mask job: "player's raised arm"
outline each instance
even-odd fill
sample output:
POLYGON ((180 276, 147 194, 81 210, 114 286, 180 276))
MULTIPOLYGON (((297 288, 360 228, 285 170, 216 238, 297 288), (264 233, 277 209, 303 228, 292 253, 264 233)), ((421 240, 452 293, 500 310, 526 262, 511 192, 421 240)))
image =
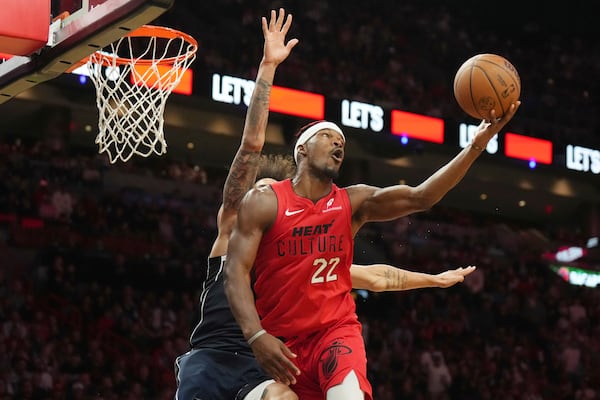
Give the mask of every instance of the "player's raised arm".
POLYGON ((227 176, 223 190, 223 202, 217 217, 218 236, 211 251, 211 256, 225 254, 228 239, 236 219, 238 208, 242 198, 253 185, 256 177, 260 157, 265 141, 269 112, 270 97, 276 69, 289 55, 293 47, 298 43, 298 39, 292 39, 286 43, 286 36, 290 28, 292 20, 292 14, 285 15, 285 11, 281 8, 278 14, 272 9, 268 25, 266 18, 262 18, 262 29, 264 37, 264 46, 263 55, 258 70, 254 88, 247 111, 240 145, 234 158, 227 176))
POLYGON ((264 145, 267 125, 271 90, 276 69, 280 63, 286 59, 294 46, 298 43, 298 39, 293 39, 286 43, 285 39, 292 22, 292 15, 288 14, 286 19, 284 10, 280 8, 278 16, 273 9, 268 25, 266 18, 262 17, 262 27, 264 38, 264 52, 258 71, 254 89, 246 116, 241 144, 234 159, 223 190, 223 207, 225 212, 236 213, 241 199, 254 183, 256 175, 258 159, 264 145))
POLYGON ((437 274, 430 274, 410 271, 385 264, 362 265, 352 264, 351 271, 352 285, 354 289, 362 289, 375 292, 392 291, 399 291, 423 288, 447 288, 464 281, 465 276, 473 272, 477 268, 474 266, 462 267, 450 270, 437 274))
POLYGON ((364 185, 358 185, 348 188, 353 208, 353 227, 355 233, 365 222, 374 221, 385 221, 401 217, 416 212, 428 210, 437 203, 453 188, 461 181, 474 162, 486 147, 489 141, 512 119, 520 105, 518 100, 502 118, 497 119, 492 111, 491 121, 482 121, 471 144, 465 148, 449 162, 438 170, 421 184, 415 187, 404 185, 396 185, 383 188, 376 188, 364 185))

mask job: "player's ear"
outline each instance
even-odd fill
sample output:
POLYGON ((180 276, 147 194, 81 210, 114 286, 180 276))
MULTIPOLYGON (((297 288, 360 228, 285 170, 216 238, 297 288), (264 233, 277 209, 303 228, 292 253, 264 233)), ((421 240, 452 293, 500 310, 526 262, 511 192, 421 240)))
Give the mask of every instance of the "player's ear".
POLYGON ((298 145, 297 151, 298 155, 302 155, 302 157, 306 157, 306 147, 305 149, 306 144, 300 144, 302 145, 298 145))

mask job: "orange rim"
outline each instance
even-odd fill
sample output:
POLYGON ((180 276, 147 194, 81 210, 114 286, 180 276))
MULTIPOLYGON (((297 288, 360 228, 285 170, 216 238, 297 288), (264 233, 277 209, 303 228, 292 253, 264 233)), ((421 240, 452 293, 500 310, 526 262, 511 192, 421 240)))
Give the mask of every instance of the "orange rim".
MULTIPOLYGON (((181 62, 195 54, 198 47, 197 41, 189 34, 173 29, 165 27, 149 25, 143 25, 143 26, 125 35, 125 37, 156 37, 166 39, 173 39, 180 38, 192 46, 185 52, 178 56, 164 58, 157 63, 154 59, 136 59, 135 65, 151 65, 155 64, 164 65, 172 65, 176 63, 181 62)), ((96 52, 97 62, 103 66, 124 65, 131 65, 132 58, 117 57, 106 55, 100 52, 96 52)), ((72 65, 66 72, 71 72, 75 69, 87 63, 89 56, 72 65)))
POLYGON ((52 19, 52 23, 56 22, 58 20, 63 20, 70 16, 70 12, 68 11, 64 11, 57 16, 52 19))

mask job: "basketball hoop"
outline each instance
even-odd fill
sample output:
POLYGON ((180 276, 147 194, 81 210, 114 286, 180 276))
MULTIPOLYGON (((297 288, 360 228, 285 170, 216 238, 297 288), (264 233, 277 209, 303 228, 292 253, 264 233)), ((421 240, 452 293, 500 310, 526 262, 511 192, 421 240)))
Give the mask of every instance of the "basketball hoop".
POLYGON ((188 34, 165 27, 145 25, 121 38, 106 48, 95 52, 89 58, 86 63, 90 77, 96 89, 99 117, 98 132, 95 142, 99 147, 99 153, 107 152, 111 164, 118 160, 127 161, 135 154, 144 157, 154 154, 161 155, 166 153, 167 145, 164 135, 164 111, 167 98, 180 83, 185 72, 195 58, 198 45, 196 40, 188 34))

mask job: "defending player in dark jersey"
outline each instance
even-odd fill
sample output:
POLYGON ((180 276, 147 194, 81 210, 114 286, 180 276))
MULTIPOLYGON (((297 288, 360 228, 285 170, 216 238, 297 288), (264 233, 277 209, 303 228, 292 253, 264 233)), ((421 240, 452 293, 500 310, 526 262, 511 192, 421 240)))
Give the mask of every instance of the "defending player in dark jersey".
MULTIPOLYGON (((200 322, 192 334, 190 351, 178 357, 175 363, 177 386, 176 399, 181 400, 222 400, 246 397, 246 393, 240 390, 253 388, 262 382, 268 381, 269 377, 259 368, 244 339, 239 333, 239 328, 231 316, 223 291, 221 272, 231 230, 236 221, 238 207, 242 197, 255 183, 260 155, 264 145, 271 89, 276 69, 289 55, 298 40, 294 39, 285 42, 293 17, 280 8, 279 12, 271 11, 269 23, 264 16, 261 21, 264 38, 263 56, 258 69, 255 85, 247 111, 241 143, 232 164, 223 189, 223 203, 217 216, 218 234, 209 256, 207 276, 202 293, 200 322)), ((282 389, 282 399, 294 399, 298 398, 283 384, 273 384, 270 388, 272 395, 282 389)))
POLYGON ((351 297, 350 273, 353 238, 360 227, 369 221, 386 221, 429 209, 460 181, 488 143, 514 115, 520 104, 516 102, 502 118, 496 118, 494 111, 480 124, 472 143, 419 186, 398 185, 382 188, 358 184, 341 190, 333 183, 344 158, 345 137, 341 129, 331 122, 320 121, 307 127, 299 136, 294 149, 298 170, 293 179, 273 184, 270 189, 252 190, 242 200, 238 214, 238 222, 232 233, 225 270, 225 291, 234 315, 260 364, 277 381, 289 384, 301 399, 355 400, 372 399, 371 387, 366 374, 366 355, 359 324, 351 297), (256 279, 253 292, 249 275, 253 269, 256 279))

